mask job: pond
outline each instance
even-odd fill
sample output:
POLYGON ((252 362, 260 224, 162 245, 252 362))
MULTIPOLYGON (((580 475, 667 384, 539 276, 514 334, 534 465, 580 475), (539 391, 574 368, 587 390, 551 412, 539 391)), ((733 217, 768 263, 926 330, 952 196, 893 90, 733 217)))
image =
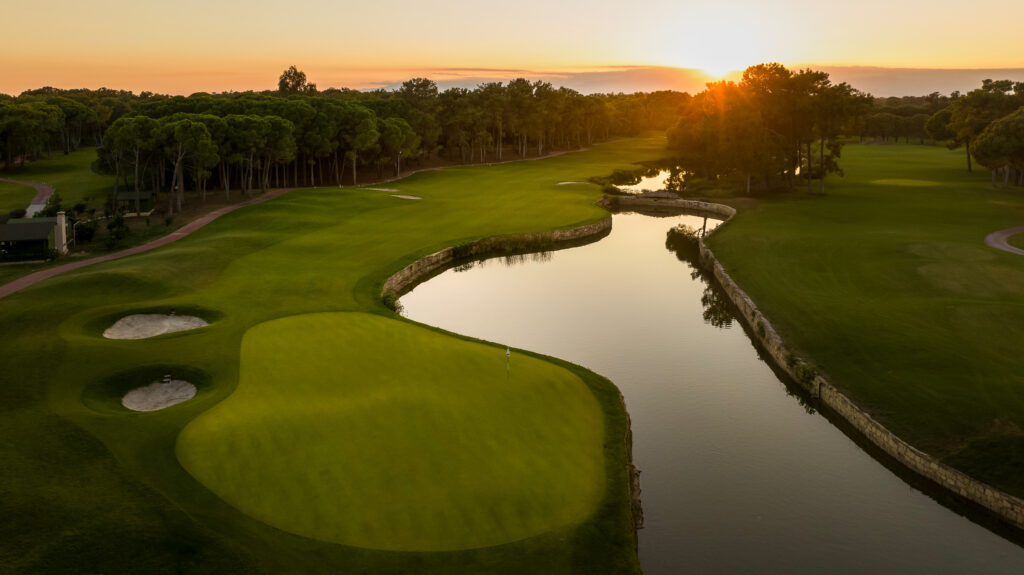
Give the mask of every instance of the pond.
POLYGON ((640 470, 645 526, 639 533, 640 558, 645 574, 710 573, 1024 573, 1024 549, 958 514, 897 476, 786 387, 760 356, 743 329, 688 261, 687 248, 666 233, 680 223, 696 230, 716 222, 693 216, 654 217, 617 213, 610 236, 586 246, 532 256, 492 259, 446 272, 418 286, 401 300, 408 318, 455 332, 555 356, 584 366, 611 379, 622 390, 632 421, 635 463, 640 470))
POLYGON ((638 173, 617 172, 612 177, 612 182, 620 192, 631 195, 640 194, 646 192, 654 192, 666 190, 678 192, 682 190, 687 173, 679 168, 666 169, 650 168, 638 173))

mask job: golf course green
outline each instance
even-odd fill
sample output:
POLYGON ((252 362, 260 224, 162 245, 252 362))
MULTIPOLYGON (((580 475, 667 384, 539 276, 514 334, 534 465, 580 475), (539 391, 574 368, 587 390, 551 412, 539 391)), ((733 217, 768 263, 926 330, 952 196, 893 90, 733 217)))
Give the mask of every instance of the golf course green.
POLYGON ((497 545, 581 522, 594 512, 605 486, 601 444, 604 433, 600 407, 583 382, 569 371, 532 357, 516 355, 513 368, 503 349, 457 340, 409 324, 364 313, 305 314, 276 320, 251 328, 242 341, 240 388, 229 398, 191 422, 178 438, 178 455, 186 469, 230 504, 267 523, 314 539, 378 549, 409 550, 450 550, 497 545))
POLYGON ((9 359, 0 393, 0 453, 13 478, 2 499, 11 518, 0 527, 0 562, 20 572, 312 572, 437 573, 630 573, 638 570, 630 507, 627 417, 612 383, 575 365, 514 350, 506 368, 505 346, 473 341, 408 322, 384 306, 380 290, 387 277, 426 254, 483 237, 575 227, 603 219, 597 185, 558 186, 662 156, 663 138, 627 140, 549 159, 420 173, 387 186, 424 199, 410 202, 378 189, 305 189, 230 214, 168 247, 58 276, 0 300, 0 333, 9 359), (106 340, 101 332, 122 316, 175 309, 210 321, 209 327, 139 340, 106 340), (196 384, 196 397, 158 412, 134 412, 120 406, 121 395, 166 376, 196 384))

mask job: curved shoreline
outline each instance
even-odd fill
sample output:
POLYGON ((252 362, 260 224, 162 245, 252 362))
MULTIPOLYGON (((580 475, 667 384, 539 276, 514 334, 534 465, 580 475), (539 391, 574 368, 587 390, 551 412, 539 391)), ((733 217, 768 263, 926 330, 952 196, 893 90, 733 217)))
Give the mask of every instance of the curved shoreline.
POLYGON ((608 216, 597 222, 570 229, 534 233, 514 234, 489 237, 465 244, 449 247, 422 257, 393 274, 383 283, 381 296, 391 293, 401 296, 405 294, 418 284, 448 269, 468 260, 504 254, 523 253, 560 249, 596 241, 611 232, 612 218, 608 216))
MULTIPOLYGON (((815 370, 805 361, 792 353, 772 325, 750 298, 729 275, 702 239, 698 239, 702 265, 712 269, 715 279, 740 313, 750 332, 767 353, 775 367, 785 373, 798 385, 852 427, 865 439, 898 462, 907 469, 933 482, 948 492, 981 506, 1017 529, 1024 529, 1024 499, 1011 495, 955 469, 909 444, 876 420, 815 370)), ((692 200, 633 197, 615 197, 611 204, 624 208, 672 209, 702 212, 722 216, 728 221, 737 211, 729 206, 692 200)), ((1002 242, 1012 234, 1024 232, 1023 226, 990 234, 986 239, 986 244, 999 249, 1006 249, 989 241, 1002 242)), ((1007 251, 1024 255, 1024 251, 1007 245, 1007 251)))
MULTIPOLYGON (((711 268, 716 281, 739 311, 743 321, 771 359, 776 368, 786 374, 800 387, 848 424, 862 437, 910 471, 934 483, 949 493, 981 506, 1006 523, 1019 530, 1024 530, 1024 499, 1013 496, 953 468, 906 442, 877 421, 810 366, 807 362, 792 353, 769 321, 726 271, 702 238, 698 240, 702 265, 711 268)), ((728 222, 737 211, 730 206, 694 200, 607 196, 598 204, 607 209, 611 208, 662 211, 683 211, 722 217, 728 222)), ((417 284, 458 263, 452 252, 457 248, 447 248, 424 257, 396 273, 386 281, 382 292, 405 293, 417 284)), ((527 238, 531 236, 546 236, 556 232, 487 238, 469 245, 479 250, 468 257, 478 257, 501 248, 503 238, 527 238)), ((559 232, 570 236, 587 237, 595 234, 593 225, 559 232)), ((630 486, 631 496, 635 503, 634 522, 639 525, 643 518, 635 516, 639 511, 639 486, 635 482, 630 486)), ((611 217, 602 221, 607 228, 605 234, 610 231, 611 217)), ((637 472, 630 462, 631 472, 635 478, 637 472)))
MULTIPOLYGON (((600 240, 611 232, 613 218, 609 215, 597 222, 569 229, 534 233, 514 234, 489 237, 465 244, 449 247, 422 257, 388 277, 381 288, 381 298, 386 299, 390 293, 397 297, 409 292, 417 285, 466 261, 491 256, 553 250, 575 247, 600 240)), ((624 398, 619 391, 618 396, 626 422, 623 440, 628 468, 628 485, 630 505, 630 517, 634 532, 643 526, 643 515, 640 494, 639 471, 633 463, 631 422, 624 398)))
MULTIPOLYGON (((1024 499, 1011 495, 955 469, 909 444, 876 420, 815 370, 805 361, 792 353, 772 325, 750 298, 729 275, 702 239, 698 239, 702 265, 712 269, 714 277, 740 313, 744 321, 777 368, 788 375, 794 382, 845 421, 863 437, 909 470, 933 482, 948 492, 981 506, 1017 529, 1024 529, 1024 499)), ((657 200, 657 207, 702 211, 717 215, 726 215, 726 222, 735 214, 735 209, 723 205, 681 199, 677 200, 657 200)), ((618 206, 651 207, 651 199, 619 199, 618 206)))

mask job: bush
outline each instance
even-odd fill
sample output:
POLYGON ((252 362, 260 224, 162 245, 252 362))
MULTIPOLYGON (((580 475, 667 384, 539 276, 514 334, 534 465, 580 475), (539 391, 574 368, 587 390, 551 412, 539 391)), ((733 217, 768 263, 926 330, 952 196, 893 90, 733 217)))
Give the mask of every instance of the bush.
POLYGON ((91 242, 95 236, 97 229, 97 224, 93 221, 79 223, 75 228, 74 235, 75 242, 91 242))

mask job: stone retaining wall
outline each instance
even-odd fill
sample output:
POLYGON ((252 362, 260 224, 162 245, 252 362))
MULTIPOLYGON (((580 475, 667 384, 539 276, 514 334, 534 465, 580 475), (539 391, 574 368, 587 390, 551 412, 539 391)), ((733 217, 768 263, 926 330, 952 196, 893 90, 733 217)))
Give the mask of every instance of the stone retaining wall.
MULTIPOLYGON (((969 476, 941 462, 937 459, 915 448, 894 434, 878 422, 818 373, 808 363, 792 354, 766 317, 760 311, 746 293, 734 282, 702 240, 698 240, 702 265, 713 269, 714 276, 730 299, 739 310, 743 318, 777 367, 788 374, 796 383, 845 420, 873 444, 911 470, 955 494, 986 508, 1008 523, 1019 529, 1024 529, 1024 500, 1001 491, 969 476)), ((717 210, 711 213, 722 214, 717 210)))
MULTIPOLYGON (((386 280, 382 289, 382 297, 389 292, 400 295, 406 293, 418 284, 440 273, 463 260, 505 253, 522 253, 526 251, 541 251, 573 246, 598 240, 610 233, 613 219, 609 216, 596 223, 566 230, 556 230, 531 234, 517 234, 485 238, 465 245, 446 248, 423 257, 397 272, 386 280)), ((630 511, 634 532, 643 527, 643 515, 640 495, 639 472, 633 463, 631 423, 624 399, 620 392, 619 399, 626 417, 626 431, 623 439, 628 463, 630 511)))
POLYGON ((658 194, 642 194, 631 196, 605 196, 600 204, 607 209, 627 210, 633 208, 644 210, 685 211, 699 213, 703 215, 713 215, 729 219, 736 213, 736 209, 725 205, 693 200, 687 200, 676 197, 668 198, 658 194))
POLYGON ((402 269, 387 279, 382 288, 383 293, 392 292, 400 295, 406 293, 419 283, 449 268, 461 261, 505 253, 519 253, 557 249, 589 240, 596 240, 610 233, 612 221, 610 216, 599 222, 567 230, 557 230, 532 234, 518 234, 489 237, 464 245, 449 247, 423 257, 402 269))

